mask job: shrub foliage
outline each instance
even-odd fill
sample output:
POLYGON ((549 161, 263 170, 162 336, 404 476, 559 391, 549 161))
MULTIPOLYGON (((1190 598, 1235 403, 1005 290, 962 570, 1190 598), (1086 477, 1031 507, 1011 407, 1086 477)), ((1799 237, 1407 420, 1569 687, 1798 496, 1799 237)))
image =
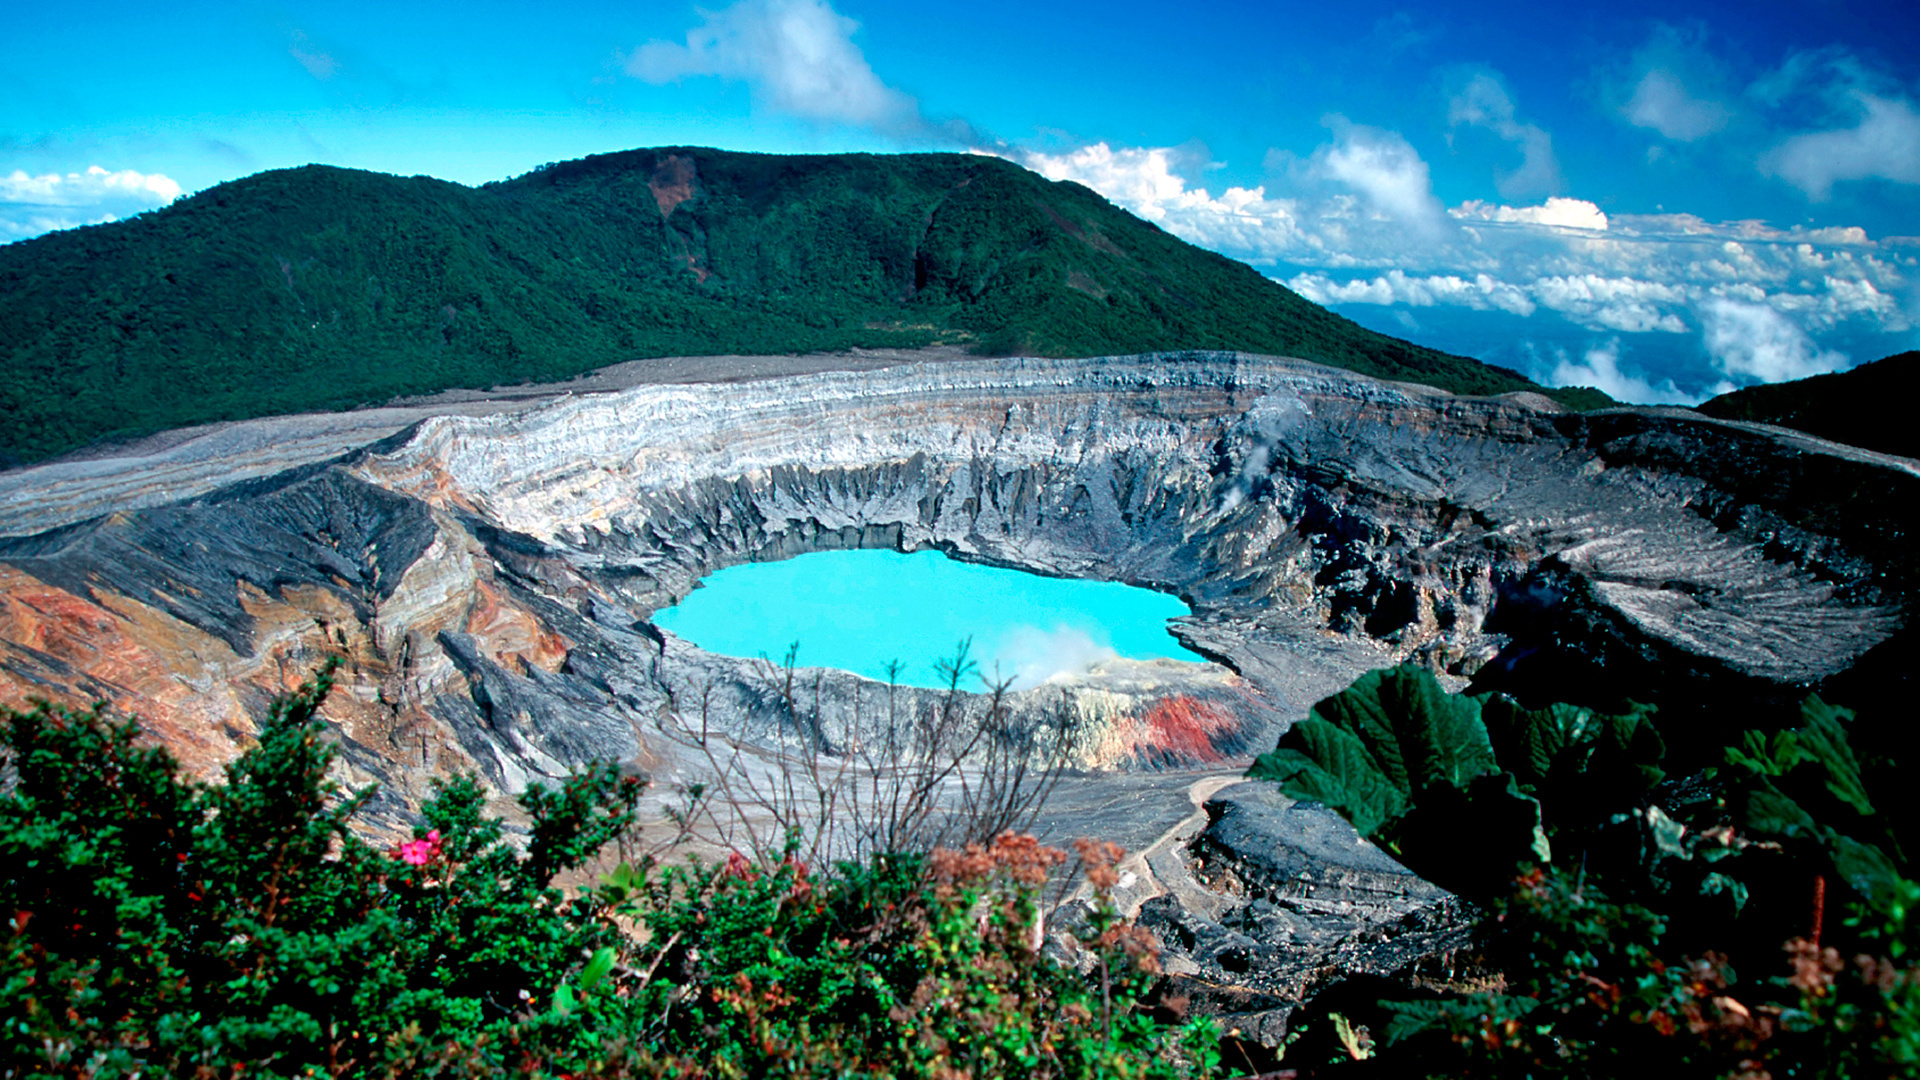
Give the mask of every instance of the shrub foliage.
MULTIPOLYGON (((797 835, 779 852, 736 852, 720 865, 620 864, 590 890, 558 889, 554 876, 578 868, 631 823, 640 785, 608 764, 524 793, 525 835, 486 813, 482 789, 470 778, 441 784, 414 838, 382 851, 349 828, 362 799, 327 780, 333 753, 315 710, 330 686, 325 673, 271 708, 253 745, 211 786, 187 782, 165 750, 143 746, 135 723, 45 706, 0 716, 7 788, 0 801, 0 910, 8 918, 0 999, 0 1076, 878 1076, 1205 1076, 1212 1068, 1213 1029, 1202 1023, 1166 1026, 1143 1007, 1154 962, 1152 942, 1102 904, 1074 951, 1092 979, 1040 956, 1040 897, 1065 854, 1013 833, 957 851, 895 853, 825 870, 804 864, 797 835)), ((1087 846, 1089 875, 1110 884, 1115 851, 1087 846)))
POLYGON ((1613 716, 1562 704, 1529 710, 1505 698, 1447 694, 1426 671, 1404 667, 1370 674, 1312 709, 1253 769, 1294 796, 1325 802, 1421 874, 1481 904, 1486 913, 1468 978, 1451 991, 1352 1004, 1322 1025, 1366 1017, 1374 1039, 1367 1056, 1392 1076, 1622 1076, 1636 1073, 1742 1077, 1909 1076, 1920 1066, 1920 923, 1913 918, 1920 891, 1900 844, 1912 804, 1894 761, 1865 758, 1852 747, 1853 714, 1810 697, 1794 729, 1748 732, 1710 768, 1668 780, 1653 708, 1630 704, 1613 716))

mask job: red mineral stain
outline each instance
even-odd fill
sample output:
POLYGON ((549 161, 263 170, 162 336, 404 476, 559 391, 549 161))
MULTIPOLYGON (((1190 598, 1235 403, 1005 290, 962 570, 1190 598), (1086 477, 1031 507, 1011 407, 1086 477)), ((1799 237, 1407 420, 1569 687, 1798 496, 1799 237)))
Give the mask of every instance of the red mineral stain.
POLYGON ((1142 719, 1140 750, 1157 750, 1163 754, 1195 763, 1210 763, 1220 761, 1222 757, 1214 747, 1213 736, 1231 730, 1234 725, 1234 716, 1218 706, 1183 694, 1155 701, 1142 719))
POLYGON ((475 601, 468 614, 465 630, 480 641, 496 662, 511 671, 524 672, 525 666, 536 666, 550 672, 557 671, 564 662, 572 644, 545 626, 528 611, 506 600, 496 588, 484 581, 478 581, 475 601))

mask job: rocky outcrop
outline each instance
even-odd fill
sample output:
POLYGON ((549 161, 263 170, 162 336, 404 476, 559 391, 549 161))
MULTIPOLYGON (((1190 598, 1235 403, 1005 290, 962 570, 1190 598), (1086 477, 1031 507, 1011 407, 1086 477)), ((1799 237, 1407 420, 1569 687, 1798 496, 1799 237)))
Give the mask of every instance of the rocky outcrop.
MULTIPOLYGON (((964 361, 727 384, 652 386, 559 399, 489 416, 434 415, 374 445, 217 489, 198 464, 190 498, 73 521, 41 499, 0 544, 0 685, 8 699, 105 700, 143 717, 193 768, 210 772, 244 745, 264 702, 334 653, 347 660, 326 714, 339 730, 348 782, 381 784, 375 819, 399 828, 433 776, 476 770, 503 792, 611 756, 666 779, 697 774, 693 729, 758 752, 840 753, 888 689, 830 670, 786 673, 701 651, 648 621, 715 568, 833 547, 924 549, 1042 573, 1116 580, 1179 594, 1194 610, 1175 633, 1213 664, 1123 664, 1014 696, 1016 719, 1071 726, 1080 767, 1132 770, 1244 762, 1316 701, 1371 668, 1408 659, 1478 685, 1555 691, 1602 674, 1607 693, 1659 700, 1796 698, 1903 642, 1914 589, 1913 543, 1920 465, 1773 430, 1655 409, 1569 415, 1539 397, 1461 398, 1292 361, 1235 354, 1172 354, 1130 358, 964 361)), ((1207 833, 1237 885, 1216 910, 1162 898, 1143 910, 1186 948, 1196 980, 1238 978, 1253 1028, 1276 1019, 1305 983, 1286 953, 1369 971, 1398 961, 1361 945, 1385 925, 1412 947, 1447 941, 1446 900, 1351 843, 1323 813, 1236 792, 1207 833)), ((114 471, 111 490, 147 500, 178 471, 114 471)), ((228 467, 248 475, 284 448, 236 447, 228 467)), ((908 715, 932 706, 930 692, 899 688, 888 705, 908 715)), ((70 474, 75 507, 99 506, 70 474)))
POLYGON ((1323 985, 1357 975, 1386 976, 1407 973, 1423 962, 1467 948, 1470 913, 1460 900, 1420 879, 1353 832, 1343 819, 1319 805, 1291 802, 1270 784, 1254 781, 1229 787, 1204 804, 1209 824, 1190 845, 1163 856, 1158 868, 1168 888, 1142 905, 1138 919, 1163 942, 1162 964, 1176 993, 1219 1019, 1224 1028, 1269 1045, 1280 1044, 1290 1013, 1323 985))

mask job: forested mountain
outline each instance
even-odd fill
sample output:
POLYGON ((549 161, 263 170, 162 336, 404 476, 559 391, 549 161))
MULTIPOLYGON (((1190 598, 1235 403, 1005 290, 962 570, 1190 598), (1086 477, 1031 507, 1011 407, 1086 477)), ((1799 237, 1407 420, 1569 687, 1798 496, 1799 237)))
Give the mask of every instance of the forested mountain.
POLYGON ((402 394, 560 378, 615 362, 655 356, 775 353, 956 342, 990 354, 1084 355, 1190 348, 1234 348, 1304 357, 1375 375, 1479 394, 1534 387, 1518 374, 1374 333, 1309 302, 1244 265, 1180 241, 1074 183, 1049 181, 1002 159, 962 154, 778 156, 668 147, 594 156, 481 187, 319 166, 254 174, 125 222, 60 232, 0 247, 0 454, 12 462, 40 458, 96 441, 200 422, 378 402, 402 394))
POLYGON ((1748 387, 1714 398, 1697 407, 1698 411, 1718 418, 1761 422, 1797 429, 1826 439, 1901 456, 1920 457, 1920 436, 1913 427, 1909 403, 1920 389, 1920 351, 1908 351, 1841 372, 1781 383, 1748 387))

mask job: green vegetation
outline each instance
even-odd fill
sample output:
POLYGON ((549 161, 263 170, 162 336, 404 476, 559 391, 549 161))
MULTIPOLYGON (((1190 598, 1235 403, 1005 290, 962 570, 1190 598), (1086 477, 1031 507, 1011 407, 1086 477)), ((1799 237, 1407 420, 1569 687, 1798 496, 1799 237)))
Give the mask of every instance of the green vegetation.
POLYGON ((1339 1058, 1363 1057, 1392 1076, 1481 1077, 1662 1075, 1840 1077, 1911 1076, 1920 1065, 1919 887, 1902 848, 1920 805, 1891 755, 1858 751, 1852 713, 1809 697, 1797 728, 1747 732, 1710 765, 1669 760, 1651 708, 1629 703, 1610 715, 1561 704, 1529 710, 1503 698, 1448 695, 1427 672, 1405 667, 1371 674, 1317 707, 1252 769, 1297 798, 1321 800, 1421 874, 1485 908, 1477 954, 1450 986, 1373 1001, 1332 993, 1316 1003, 1322 1051, 1339 1058))
MULTIPOLYGON (((810 867, 796 857, 797 834, 781 850, 736 852, 719 866, 623 862, 585 892, 556 888, 555 875, 578 868, 630 824, 640 785, 609 766, 588 770, 557 789, 533 787, 520 799, 531 825, 518 837, 484 812, 482 791, 471 779, 442 784, 414 838, 382 852, 348 829, 361 800, 325 780, 334 755, 314 711, 330 685, 327 673, 272 708, 254 745, 228 767, 223 785, 186 783, 165 751, 142 747, 134 723, 40 706, 25 714, 0 709, 0 910, 9 919, 0 948, 0 1077, 264 1076, 395 1077, 1202 1077, 1214 1070, 1216 1033, 1207 1022, 1161 1023, 1145 1009, 1155 963, 1152 939, 1118 918, 1106 892, 1077 940, 1087 977, 1042 959, 1031 935, 1047 880, 1066 855, 1011 833, 957 850, 891 853, 856 866, 810 867)), ((1095 887, 1111 889, 1118 850, 1082 842, 1080 864, 1095 887)))
MULTIPOLYGON (((1246 266, 1182 242, 1073 183, 1053 183, 1004 160, 961 154, 774 156, 671 147, 605 155, 554 165, 484 188, 318 166, 264 173, 219 186, 130 221, 61 232, 0 247, 0 462, 38 459, 96 441, 202 422, 380 402, 404 394, 559 379, 619 361, 671 355, 770 354, 949 342, 992 354, 1093 355, 1180 349, 1238 349, 1295 356, 1469 394, 1537 388, 1515 373, 1376 334, 1312 304, 1246 266)), ((1571 408, 1606 404, 1589 391, 1554 391, 1571 408)))
POLYGON ((1596 409, 1617 407, 1623 404, 1598 388, 1582 386, 1549 388, 1541 392, 1565 408, 1578 412, 1588 412, 1596 409))
MULTIPOLYGON (((1206 1077, 1219 1071, 1218 1030, 1157 997, 1158 943, 1119 917, 1110 897, 1120 851, 1082 840, 1078 864, 1101 899, 1072 939, 1079 970, 1056 965, 1034 945, 1046 887, 1068 856, 1011 831, 955 850, 897 851, 827 868, 806 863, 802 835, 710 865, 624 860, 585 890, 556 887, 630 826, 641 784, 606 765, 520 798, 529 826, 510 835, 470 778, 441 784, 413 838, 381 851, 349 829, 363 798, 326 781, 333 754, 316 714, 331 671, 271 707, 256 741, 214 786, 184 781, 166 751, 142 746, 135 723, 48 707, 0 712, 0 911, 9 912, 0 985, 0 1075, 12 1077, 214 1076, 713 1077, 1206 1077)), ((1448 694, 1427 672, 1406 667, 1372 673, 1317 706, 1253 770, 1296 797, 1324 801, 1422 875, 1457 892, 1485 912, 1474 946, 1416 985, 1358 980, 1323 991, 1296 1018, 1286 1064, 1305 1075, 1509 1077, 1659 1075, 1818 1077, 1906 1076, 1920 1066, 1920 892, 1903 847, 1920 805, 1896 762, 1848 712, 1808 698, 1797 727, 1746 733, 1707 769, 1671 757, 1649 706, 1527 708, 1504 698, 1448 694)))
POLYGON ((1829 440, 1905 457, 1920 457, 1920 439, 1910 421, 1908 404, 1920 390, 1920 352, 1905 352, 1838 373, 1814 376, 1789 382, 1749 387, 1710 399, 1696 408, 1704 414, 1724 419, 1759 422, 1792 428, 1829 440))

